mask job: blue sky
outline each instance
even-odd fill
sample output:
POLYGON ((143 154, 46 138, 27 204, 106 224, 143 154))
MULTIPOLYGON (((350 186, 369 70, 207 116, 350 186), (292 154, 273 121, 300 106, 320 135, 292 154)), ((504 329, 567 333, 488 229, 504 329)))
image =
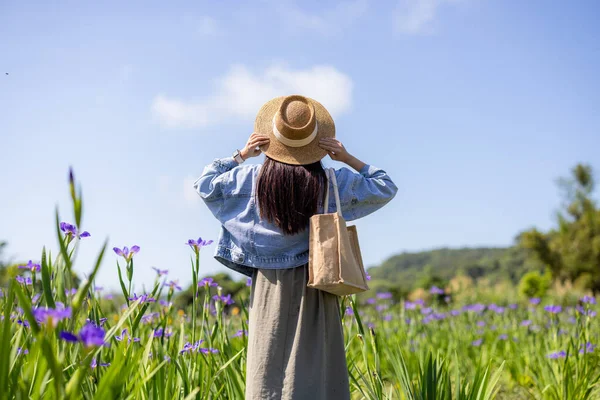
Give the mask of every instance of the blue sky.
MULTIPOLYGON (((445 246, 502 246, 511 244, 517 232, 533 226, 551 228, 559 201, 555 180, 578 162, 589 162, 600 174, 600 29, 597 23, 600 7, 596 1, 571 2, 466 0, 412 0, 390 1, 358 0, 345 2, 290 1, 224 2, 0 2, 0 181, 0 238, 9 242, 8 252, 18 260, 38 259, 42 245, 56 250, 52 213, 58 203, 63 220, 70 221, 66 176, 71 164, 84 191, 84 228, 93 234, 83 242, 76 266, 80 274, 88 271, 106 236, 111 246, 140 245, 134 277, 138 290, 154 281, 152 266, 170 270, 170 277, 189 284, 189 249, 184 244, 189 237, 217 238, 219 226, 190 185, 212 159, 227 156, 245 143, 260 105, 276 95, 299 93, 321 100, 335 118, 338 138, 360 159, 387 170, 400 189, 394 201, 380 211, 357 222, 365 261, 371 266, 396 253, 445 246)), ((109 253, 98 277, 98 284, 117 289, 115 254, 109 253)), ((212 258, 213 247, 202 253, 202 269, 206 274, 224 269, 212 258)))

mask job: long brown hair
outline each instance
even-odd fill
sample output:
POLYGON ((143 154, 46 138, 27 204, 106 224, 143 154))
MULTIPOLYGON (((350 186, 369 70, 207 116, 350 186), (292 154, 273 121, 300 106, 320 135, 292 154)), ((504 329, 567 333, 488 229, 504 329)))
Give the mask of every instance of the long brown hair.
POLYGON ((285 235, 294 235, 308 228, 310 217, 316 213, 319 201, 324 202, 326 178, 325 173, 320 161, 312 164, 304 165, 293 165, 282 163, 266 157, 258 175, 256 195, 261 217, 280 228, 285 235))

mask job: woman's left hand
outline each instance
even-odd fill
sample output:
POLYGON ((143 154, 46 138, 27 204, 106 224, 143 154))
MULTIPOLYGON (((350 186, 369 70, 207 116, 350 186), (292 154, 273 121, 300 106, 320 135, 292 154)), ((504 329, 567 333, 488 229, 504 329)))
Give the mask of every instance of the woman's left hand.
POLYGON ((250 158, 255 157, 261 154, 261 150, 258 147, 269 143, 270 139, 268 136, 253 132, 249 138, 244 149, 240 151, 240 154, 244 160, 250 158))

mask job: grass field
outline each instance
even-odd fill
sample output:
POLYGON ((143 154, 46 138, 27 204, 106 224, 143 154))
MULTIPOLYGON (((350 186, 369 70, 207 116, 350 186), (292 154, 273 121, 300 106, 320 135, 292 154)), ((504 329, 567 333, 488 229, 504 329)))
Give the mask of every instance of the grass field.
MULTIPOLYGON (((88 280, 75 287, 72 271, 77 246, 87 235, 76 228, 81 222, 81 199, 71 179, 74 225, 61 223, 57 214, 56 227, 60 248, 52 254, 43 250, 39 263, 32 262, 22 267, 0 294, 0 392, 3 398, 34 398, 229 399, 244 399, 244 388, 247 324, 247 291, 238 299, 222 294, 217 282, 199 278, 202 274, 199 255, 206 242, 190 241, 191 261, 190 272, 196 293, 192 304, 182 310, 172 304, 180 288, 163 271, 155 270, 157 277, 151 292, 134 294, 132 290, 136 247, 119 249, 102 248, 88 280), (118 255, 118 276, 123 298, 101 296, 93 282, 102 260, 109 252, 118 255)), ((595 298, 586 296, 570 304, 558 304, 549 299, 528 299, 517 302, 479 303, 477 295, 461 297, 460 302, 434 286, 423 300, 394 302, 389 293, 370 293, 359 298, 351 297, 341 299, 340 310, 342 314, 353 398, 380 399, 600 399, 600 361, 596 347, 600 331, 595 298)))

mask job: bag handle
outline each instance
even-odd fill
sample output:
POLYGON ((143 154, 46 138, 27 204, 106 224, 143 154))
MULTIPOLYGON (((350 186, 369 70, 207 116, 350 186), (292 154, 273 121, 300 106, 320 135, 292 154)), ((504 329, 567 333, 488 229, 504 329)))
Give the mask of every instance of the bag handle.
POLYGON ((326 193, 324 207, 324 214, 327 214, 328 212, 329 200, 329 186, 330 182, 329 175, 329 169, 325 169, 326 183, 326 193))
POLYGON ((324 213, 326 214, 328 213, 329 199, 329 183, 331 182, 333 185, 336 204, 336 211, 341 217, 342 215, 339 195, 339 191, 335 174, 335 170, 333 168, 329 168, 325 170, 327 179, 327 189, 326 193, 325 202, 324 213))

